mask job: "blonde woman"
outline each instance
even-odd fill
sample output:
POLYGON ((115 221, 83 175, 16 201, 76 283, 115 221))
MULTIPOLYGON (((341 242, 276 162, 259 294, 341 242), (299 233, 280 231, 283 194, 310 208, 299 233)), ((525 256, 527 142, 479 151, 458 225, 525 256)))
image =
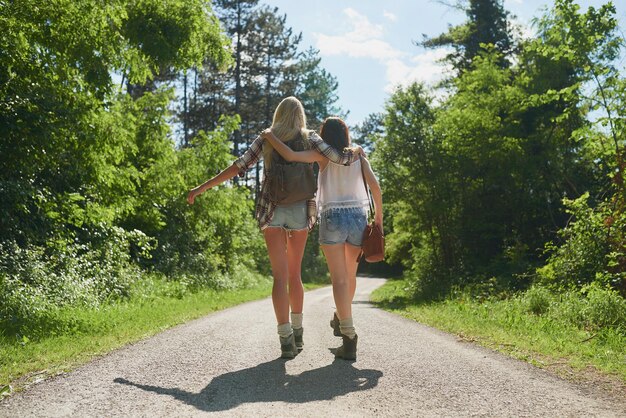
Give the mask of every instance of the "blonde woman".
MULTIPOLYGON (((229 167, 214 177, 190 191, 187 200, 192 205, 196 197, 208 190, 215 187, 239 174, 241 176, 263 157, 264 163, 264 176, 257 202, 255 217, 264 236, 268 252, 274 280, 272 292, 272 300, 276 317, 282 358, 294 358, 303 347, 302 311, 303 307, 303 288, 301 278, 301 264, 308 233, 315 223, 316 217, 315 202, 312 198, 283 205, 276 202, 272 197, 270 186, 272 164, 280 158, 271 145, 259 135, 253 142, 248 150, 229 167)), ((315 133, 306 129, 306 116, 301 102, 296 97, 287 97, 276 107, 270 131, 280 143, 298 150, 307 149, 320 155, 338 164, 350 164, 359 159, 359 149, 347 149, 339 152, 327 144, 315 133)))
MULTIPOLYGON (((284 145, 271 131, 267 130, 262 134, 287 161, 316 162, 320 165, 317 196, 320 215, 319 242, 326 258, 331 278, 336 309, 331 322, 335 336, 342 336, 343 344, 336 351, 336 357, 348 360, 356 360, 357 343, 358 339, 353 321, 351 307, 356 287, 356 274, 363 235, 367 222, 367 212, 369 205, 369 198, 364 183, 364 179, 371 190, 374 202, 375 214, 374 222, 383 228, 382 204, 382 193, 378 182, 365 156, 351 166, 340 166, 319 153, 309 151, 297 152, 284 145)), ((321 136, 324 141, 338 152, 350 146, 350 138, 347 125, 340 118, 330 117, 325 120, 321 128, 321 136)))

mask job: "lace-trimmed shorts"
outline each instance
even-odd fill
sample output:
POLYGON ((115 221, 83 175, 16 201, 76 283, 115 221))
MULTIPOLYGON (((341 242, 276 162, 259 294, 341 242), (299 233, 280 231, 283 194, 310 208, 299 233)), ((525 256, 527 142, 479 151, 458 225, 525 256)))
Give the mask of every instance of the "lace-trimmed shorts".
POLYGON ((319 244, 329 245, 347 243, 359 247, 362 245, 363 233, 367 224, 367 215, 365 209, 358 207, 350 208, 331 208, 324 211, 321 216, 319 235, 319 244))

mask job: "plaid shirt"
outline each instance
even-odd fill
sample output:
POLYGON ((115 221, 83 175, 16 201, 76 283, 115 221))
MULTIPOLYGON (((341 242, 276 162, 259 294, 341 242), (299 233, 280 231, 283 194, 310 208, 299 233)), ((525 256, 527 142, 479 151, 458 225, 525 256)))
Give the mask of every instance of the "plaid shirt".
MULTIPOLYGON (((359 159, 359 154, 347 149, 342 153, 340 153, 332 147, 324 142, 320 136, 314 132, 310 132, 308 139, 312 148, 336 164, 349 165, 359 159)), ((264 230, 272 221, 276 204, 270 200, 266 182, 266 173, 264 168, 264 177, 257 201, 255 217, 261 230, 264 230)), ((239 168, 239 176, 242 178, 246 171, 256 164, 259 159, 262 158, 262 148, 264 140, 260 135, 253 142, 246 152, 233 163, 239 168)), ((308 214, 308 226, 309 230, 313 228, 317 218, 317 213, 315 199, 307 200, 308 214)))

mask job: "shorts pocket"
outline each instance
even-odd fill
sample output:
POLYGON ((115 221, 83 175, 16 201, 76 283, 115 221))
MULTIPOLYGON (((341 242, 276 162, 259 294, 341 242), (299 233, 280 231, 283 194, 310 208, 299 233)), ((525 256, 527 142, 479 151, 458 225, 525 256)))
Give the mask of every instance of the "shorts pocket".
POLYGON ((354 222, 355 228, 359 231, 363 232, 364 231, 367 224, 367 218, 364 214, 360 214, 354 218, 354 222))
POLYGON ((328 214, 324 215, 325 227, 326 230, 330 232, 336 232, 340 227, 340 218, 334 214, 330 213, 332 214, 328 214))

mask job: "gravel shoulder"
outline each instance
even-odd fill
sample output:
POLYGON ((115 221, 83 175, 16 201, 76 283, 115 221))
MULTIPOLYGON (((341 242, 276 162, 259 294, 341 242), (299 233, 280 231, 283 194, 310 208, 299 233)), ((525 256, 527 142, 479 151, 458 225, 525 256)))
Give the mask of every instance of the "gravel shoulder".
POLYGON ((305 349, 296 359, 287 361, 278 358, 280 353, 271 301, 267 299, 243 304, 170 329, 154 337, 123 348, 79 368, 73 372, 46 380, 0 402, 0 417, 59 416, 195 416, 211 414, 230 416, 474 416, 577 416, 626 417, 626 400, 612 398, 600 391, 563 380, 544 370, 462 341, 453 336, 378 309, 368 302, 370 292, 384 283, 383 279, 359 278, 353 316, 359 337, 359 357, 355 363, 335 360, 330 350, 340 344, 328 324, 333 308, 332 290, 328 287, 305 293, 304 329, 305 349))

